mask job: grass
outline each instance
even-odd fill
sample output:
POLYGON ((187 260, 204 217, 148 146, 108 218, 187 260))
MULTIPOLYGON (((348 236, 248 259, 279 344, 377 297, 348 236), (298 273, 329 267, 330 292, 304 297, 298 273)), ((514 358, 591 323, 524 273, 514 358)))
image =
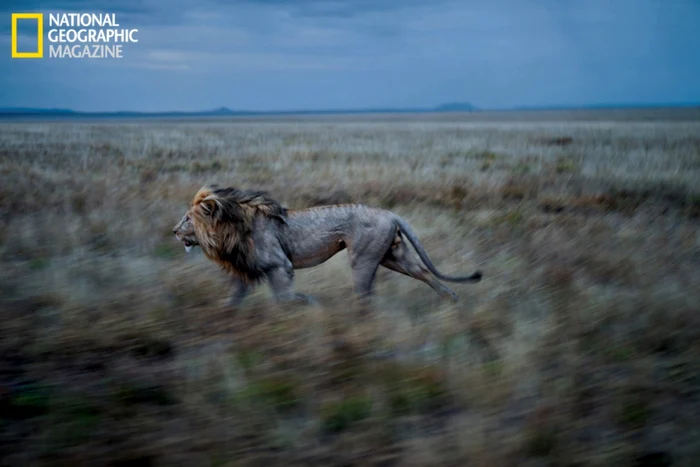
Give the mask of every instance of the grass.
POLYGON ((574 114, 556 121, 530 121, 519 115, 482 118, 416 116, 181 122, 3 123, 0 127, 0 449, 3 465, 62 465, 71 462, 122 465, 534 465, 632 465, 673 460, 674 465, 697 465, 700 449, 694 414, 700 413, 700 236, 700 120, 673 119, 661 110, 658 115, 574 114), (230 294, 228 279, 197 250, 188 256, 171 232, 197 188, 206 183, 265 189, 290 207, 359 202, 392 209, 410 221, 436 265, 447 274, 483 269, 482 283, 452 286, 463 300, 456 304, 444 302, 425 285, 386 270, 378 271, 376 307, 370 316, 360 315, 352 298, 351 276, 344 253, 314 269, 296 271, 297 288, 318 298, 317 306, 276 306, 265 287, 256 290, 235 313, 224 306, 230 294))

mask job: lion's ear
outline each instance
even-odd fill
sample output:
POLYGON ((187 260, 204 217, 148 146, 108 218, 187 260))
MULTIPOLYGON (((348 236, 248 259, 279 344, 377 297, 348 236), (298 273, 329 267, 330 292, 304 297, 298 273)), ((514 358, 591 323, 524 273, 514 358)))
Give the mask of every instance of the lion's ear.
POLYGON ((200 204, 201 209, 203 213, 204 214, 209 217, 213 217, 216 211, 217 207, 215 200, 211 199, 204 199, 200 204))

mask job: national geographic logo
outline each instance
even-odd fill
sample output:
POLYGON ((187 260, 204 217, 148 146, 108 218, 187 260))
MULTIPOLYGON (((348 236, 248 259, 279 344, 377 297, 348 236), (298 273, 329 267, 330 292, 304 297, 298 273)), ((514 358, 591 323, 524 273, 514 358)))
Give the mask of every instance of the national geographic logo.
POLYGON ((10 16, 12 17, 11 30, 11 47, 12 58, 43 58, 43 13, 14 13, 10 16), (17 32, 18 28, 18 22, 21 20, 37 20, 37 50, 33 52, 18 52, 18 36, 17 32))
POLYGON ((131 29, 121 28, 115 14, 103 13, 62 13, 58 14, 30 13, 11 13, 11 58, 44 58, 44 18, 48 15, 48 29, 46 37, 49 43, 49 58, 123 58, 123 43, 138 43, 137 34, 139 29, 131 29), (20 50, 18 29, 21 22, 36 23, 36 50, 20 50))

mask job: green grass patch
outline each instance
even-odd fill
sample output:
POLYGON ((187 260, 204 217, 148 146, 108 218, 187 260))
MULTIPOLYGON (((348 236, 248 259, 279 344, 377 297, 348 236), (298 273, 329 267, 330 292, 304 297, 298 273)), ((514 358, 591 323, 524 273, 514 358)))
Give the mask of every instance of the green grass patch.
POLYGON ((408 366, 394 365, 391 367, 380 370, 388 400, 390 415, 397 416, 425 412, 438 407, 446 402, 447 392, 438 371, 428 367, 415 368, 408 366))
POLYGON ((527 454, 532 457, 546 457, 553 453, 557 445, 557 436, 555 430, 535 430, 526 441, 525 450, 527 454))
POLYGON ((622 402, 619 413, 620 421, 625 425, 631 428, 636 429, 644 427, 651 416, 649 405, 645 401, 633 396, 631 396, 622 402))
POLYGON ((286 377, 269 377, 259 379, 248 384, 239 396, 238 402, 262 404, 271 407, 277 411, 284 411, 289 410, 297 406, 301 400, 299 386, 293 379, 286 377))
POLYGON ((323 427, 327 432, 336 433, 346 430, 354 424, 368 418, 371 412, 372 407, 372 403, 368 396, 361 395, 349 397, 337 402, 327 404, 322 407, 321 415, 323 427))
POLYGON ((43 415, 49 412, 51 406, 50 387, 48 386, 36 383, 31 383, 19 387, 14 394, 12 394, 4 404, 5 406, 2 410, 3 417, 14 419, 27 419, 43 415))
POLYGON ((115 402, 123 406, 132 406, 142 404, 149 404, 161 406, 167 406, 175 404, 177 402, 174 396, 168 390, 161 386, 150 386, 131 383, 126 383, 119 386, 113 394, 113 398, 115 402))

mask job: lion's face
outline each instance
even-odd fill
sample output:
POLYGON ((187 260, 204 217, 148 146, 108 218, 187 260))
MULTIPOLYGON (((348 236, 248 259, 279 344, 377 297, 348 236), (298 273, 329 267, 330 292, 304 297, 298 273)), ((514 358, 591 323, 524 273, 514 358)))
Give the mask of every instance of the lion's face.
POLYGON ((190 215, 189 210, 177 225, 173 228, 173 232, 178 240, 182 241, 187 252, 191 251, 193 247, 199 245, 199 243, 195 235, 195 230, 190 215))

